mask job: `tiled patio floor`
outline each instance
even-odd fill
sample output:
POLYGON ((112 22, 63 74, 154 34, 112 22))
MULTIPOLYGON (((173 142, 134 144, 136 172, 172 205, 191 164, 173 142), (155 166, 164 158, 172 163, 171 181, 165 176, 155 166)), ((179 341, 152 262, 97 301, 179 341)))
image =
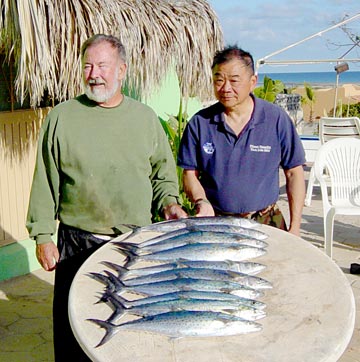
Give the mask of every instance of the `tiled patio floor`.
MULTIPOLYGON (((35 272, 24 276, 11 279, 0 283, 0 362, 38 362, 53 361, 51 308, 52 298, 52 289, 54 274, 39 269, 35 272)), ((360 217, 337 217, 335 221, 334 236, 334 260, 347 277, 355 295, 356 305, 356 317, 355 328, 351 342, 339 362, 360 362, 360 275, 350 275, 349 268, 351 263, 360 263, 360 217)), ((301 237, 322 249, 323 231, 322 206, 319 188, 315 187, 311 207, 304 207, 301 237)), ((281 190, 280 206, 286 215, 287 206, 285 196, 285 189, 283 186, 281 190)))

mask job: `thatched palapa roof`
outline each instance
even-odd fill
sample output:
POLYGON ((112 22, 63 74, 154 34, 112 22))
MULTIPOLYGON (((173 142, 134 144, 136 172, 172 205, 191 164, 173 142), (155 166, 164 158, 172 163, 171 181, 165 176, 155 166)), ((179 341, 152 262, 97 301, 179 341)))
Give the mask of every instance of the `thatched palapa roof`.
POLYGON ((135 92, 143 99, 152 93, 171 67, 175 67, 179 80, 182 97, 197 96, 204 101, 211 96, 211 62, 214 54, 223 44, 223 36, 217 16, 206 1, 202 0, 14 0, 2 0, 0 12, 0 49, 15 60, 17 70, 16 81, 16 96, 22 101, 28 92, 33 107, 38 105, 45 91, 54 99, 61 101, 75 96, 81 91, 80 46, 91 35, 97 33, 113 34, 120 37, 126 48, 128 56, 127 84, 130 90, 135 92))

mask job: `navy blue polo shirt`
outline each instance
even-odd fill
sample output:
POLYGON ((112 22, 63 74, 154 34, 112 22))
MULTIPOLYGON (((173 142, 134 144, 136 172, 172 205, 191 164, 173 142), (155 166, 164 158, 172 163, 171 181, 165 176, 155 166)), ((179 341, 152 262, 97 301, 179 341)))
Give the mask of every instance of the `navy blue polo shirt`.
POLYGON ((260 210, 277 201, 279 196, 279 167, 290 169, 305 163, 305 153, 300 139, 292 121, 285 111, 278 106, 254 97, 255 106, 251 119, 238 137, 225 122, 222 105, 218 103, 200 111, 188 122, 181 141, 178 158, 178 165, 184 169, 200 171, 200 181, 206 192, 206 196, 212 204, 215 210, 233 213, 243 213, 260 210))

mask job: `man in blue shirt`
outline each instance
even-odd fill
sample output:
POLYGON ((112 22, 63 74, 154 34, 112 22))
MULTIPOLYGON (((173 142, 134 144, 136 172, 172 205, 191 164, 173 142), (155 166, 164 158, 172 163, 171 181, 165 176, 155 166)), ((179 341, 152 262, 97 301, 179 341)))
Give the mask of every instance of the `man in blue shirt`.
POLYGON ((197 216, 230 215, 252 218, 259 222, 275 226, 297 235, 300 233, 301 217, 305 194, 305 187, 303 167, 305 160, 305 154, 299 137, 292 121, 285 111, 275 105, 254 97, 252 92, 257 82, 257 77, 254 73, 254 65, 252 55, 237 47, 228 47, 215 55, 212 67, 214 92, 218 103, 200 111, 190 120, 184 132, 179 152, 178 165, 184 169, 183 174, 184 188, 191 201, 195 203, 197 216), (279 166, 284 170, 290 214, 290 224, 287 228, 283 217, 276 204, 279 196, 279 166))

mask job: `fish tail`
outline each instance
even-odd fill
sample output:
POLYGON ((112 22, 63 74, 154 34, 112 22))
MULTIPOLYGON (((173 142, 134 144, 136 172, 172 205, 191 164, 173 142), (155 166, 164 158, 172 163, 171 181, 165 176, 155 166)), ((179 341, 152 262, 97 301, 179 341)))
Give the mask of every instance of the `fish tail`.
POLYGON ((122 225, 131 229, 132 229, 133 233, 135 231, 139 231, 140 228, 141 230, 141 227, 137 225, 133 224, 120 224, 122 225))
MULTIPOLYGON (((117 226, 125 226, 127 228, 131 229, 131 230, 130 234, 123 239, 121 240, 124 241, 136 235, 141 232, 141 227, 137 225, 133 224, 120 224, 117 226)), ((119 232, 119 228, 117 227, 113 227, 114 232, 119 232)))
POLYGON ((108 270, 104 270, 105 273, 108 277, 110 281, 112 289, 115 289, 115 291, 121 290, 125 285, 124 284, 118 277, 109 271, 108 270))
POLYGON ((128 300, 117 294, 111 293, 109 293, 110 297, 116 300, 123 309, 127 309, 131 307, 131 302, 128 300))
POLYGON ((111 316, 107 319, 107 322, 113 322, 118 319, 122 317, 126 312, 127 307, 123 305, 122 300, 122 299, 124 299, 119 296, 115 296, 112 294, 108 294, 108 299, 115 309, 111 316))
POLYGON ((120 248, 119 249, 118 249, 120 252, 121 253, 126 256, 125 263, 124 262, 124 267, 127 268, 132 265, 135 264, 136 260, 139 256, 133 251, 132 250, 128 250, 120 248))
POLYGON ((125 268, 122 266, 118 264, 110 262, 111 261, 103 261, 100 263, 118 272, 119 274, 119 276, 126 274, 129 270, 130 269, 125 268))
POLYGON ((104 328, 106 331, 105 335, 99 343, 99 344, 95 346, 95 348, 99 347, 106 343, 113 335, 117 333, 118 329, 113 323, 96 319, 86 319, 89 321, 96 324, 102 328, 104 328))
POLYGON ((105 290, 100 297, 98 302, 95 303, 107 303, 111 297, 114 298, 119 298, 120 301, 127 307, 126 303, 130 302, 129 301, 125 299, 120 297, 120 293, 121 294, 127 291, 127 287, 126 286, 122 281, 118 280, 116 287, 112 288, 106 288, 105 290))
POLYGON ((118 272, 119 276, 125 275, 129 270, 126 268, 122 266, 115 263, 114 263, 107 261, 102 261, 101 263, 106 266, 118 272))
POLYGON ((107 288, 110 289, 114 287, 114 286, 111 280, 108 276, 99 273, 91 272, 87 274, 89 275, 88 276, 106 285, 107 288))
POLYGON ((132 252, 136 253, 139 248, 138 244, 126 242, 121 241, 119 242, 114 242, 115 246, 116 244, 118 248, 132 251, 132 252))

